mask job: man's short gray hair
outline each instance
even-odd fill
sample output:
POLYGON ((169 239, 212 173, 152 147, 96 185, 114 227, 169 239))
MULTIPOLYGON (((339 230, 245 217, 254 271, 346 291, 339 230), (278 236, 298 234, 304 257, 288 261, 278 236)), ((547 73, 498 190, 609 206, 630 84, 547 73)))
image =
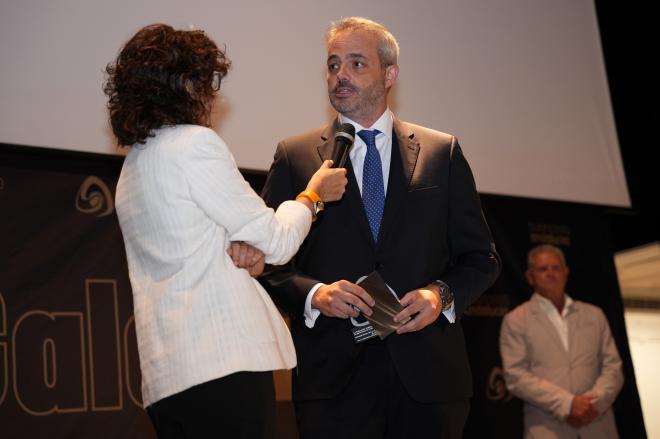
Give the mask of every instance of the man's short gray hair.
POLYGON ((533 248, 528 252, 527 265, 527 271, 531 270, 533 267, 533 260, 536 255, 543 252, 550 252, 556 254, 559 258, 563 266, 567 267, 565 256, 563 251, 559 247, 549 244, 543 244, 537 246, 533 248))
POLYGON ((339 33, 347 30, 354 31, 364 31, 374 34, 378 40, 378 52, 380 59, 381 66, 384 68, 397 63, 399 52, 399 47, 396 40, 386 27, 376 22, 366 18, 360 17, 348 17, 331 23, 326 33, 326 45, 329 45, 330 41, 339 33))

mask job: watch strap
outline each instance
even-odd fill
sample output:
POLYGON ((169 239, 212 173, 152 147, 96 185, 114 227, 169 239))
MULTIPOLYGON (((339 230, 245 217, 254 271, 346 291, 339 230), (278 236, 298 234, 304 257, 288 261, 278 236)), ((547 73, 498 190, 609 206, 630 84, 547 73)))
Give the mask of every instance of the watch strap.
POLYGON ((316 193, 313 191, 309 190, 305 190, 300 193, 296 196, 296 200, 301 197, 304 197, 309 199, 312 203, 316 203, 320 201, 321 201, 320 196, 316 193))

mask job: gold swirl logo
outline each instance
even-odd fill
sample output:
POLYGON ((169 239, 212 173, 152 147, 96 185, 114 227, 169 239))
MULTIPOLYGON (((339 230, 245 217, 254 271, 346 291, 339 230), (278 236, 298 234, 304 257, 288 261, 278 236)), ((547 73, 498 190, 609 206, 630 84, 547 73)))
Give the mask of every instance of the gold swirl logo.
POLYGON ((506 402, 512 399, 512 396, 506 387, 503 372, 500 367, 494 367, 491 371, 488 381, 488 385, 486 391, 486 397, 490 400, 494 401, 501 400, 504 402, 506 402))
POLYGON ((82 213, 88 214, 92 214, 99 218, 110 215, 114 209, 114 202, 110 191, 106 184, 99 178, 95 176, 90 176, 85 179, 80 187, 76 196, 76 209, 82 213))

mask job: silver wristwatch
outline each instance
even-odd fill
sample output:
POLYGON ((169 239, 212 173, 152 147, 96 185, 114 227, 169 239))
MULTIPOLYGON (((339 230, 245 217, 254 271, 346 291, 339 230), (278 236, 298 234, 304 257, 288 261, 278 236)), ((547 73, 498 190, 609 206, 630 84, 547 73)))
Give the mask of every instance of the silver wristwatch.
POLYGON ((447 284, 439 280, 433 282, 439 287, 442 304, 442 310, 443 312, 450 308, 454 301, 454 296, 447 284))
POLYGON ((316 218, 318 217, 319 213, 323 211, 324 209, 324 202, 319 200, 319 201, 314 202, 312 208, 313 206, 313 217, 316 218))

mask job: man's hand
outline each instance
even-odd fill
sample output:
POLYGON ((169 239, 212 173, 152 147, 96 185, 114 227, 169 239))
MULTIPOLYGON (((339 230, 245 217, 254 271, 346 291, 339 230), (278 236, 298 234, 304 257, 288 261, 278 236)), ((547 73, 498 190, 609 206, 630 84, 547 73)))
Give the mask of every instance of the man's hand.
POLYGON ((230 247, 227 250, 228 255, 232 258, 233 262, 236 267, 246 269, 253 278, 263 273, 265 261, 265 255, 258 249, 246 243, 240 241, 236 241, 231 243, 230 247))
POLYGON ((589 424, 598 416, 599 412, 596 406, 591 402, 597 397, 594 395, 585 394, 583 395, 576 395, 572 402, 571 411, 566 420, 571 425, 576 428, 580 428, 589 424))
POLYGON ((405 308, 394 317, 394 321, 398 322, 402 321, 408 317, 415 315, 412 319, 396 330, 398 334, 417 331, 421 330, 436 320, 440 314, 442 309, 442 301, 437 285, 431 284, 424 288, 417 289, 409 292, 401 299, 401 303, 405 308))
POLYGON ((311 305, 320 311, 324 316, 346 319, 350 317, 356 317, 360 314, 352 307, 354 306, 367 316, 372 314, 371 308, 375 303, 374 299, 361 287, 355 284, 345 280, 341 280, 328 285, 324 285, 318 288, 312 298, 311 305))

